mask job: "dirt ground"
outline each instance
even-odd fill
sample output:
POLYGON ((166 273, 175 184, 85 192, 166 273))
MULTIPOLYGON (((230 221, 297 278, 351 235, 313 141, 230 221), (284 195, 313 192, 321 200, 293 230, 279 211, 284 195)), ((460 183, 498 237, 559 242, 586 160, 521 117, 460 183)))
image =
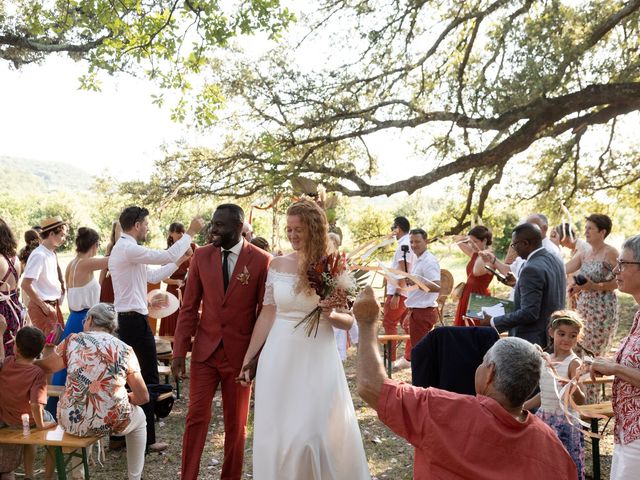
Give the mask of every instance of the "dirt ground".
MULTIPOLYGON (((407 480, 412 479, 412 448, 402 439, 396 436, 379 421, 375 412, 364 404, 355 391, 355 362, 356 350, 352 347, 344 366, 357 414, 372 477, 376 479, 407 480)), ((160 454, 151 454, 146 457, 144 480, 171 480, 179 478, 181 454, 181 436, 183 432, 188 400, 188 379, 182 386, 182 398, 177 400, 169 417, 162 420, 157 427, 157 435, 159 440, 169 443, 168 450, 160 454)), ((221 416, 220 399, 219 393, 214 400, 213 418, 201 463, 200 479, 219 479, 223 455, 223 428, 221 416)), ((105 448, 106 460, 102 465, 97 464, 91 467, 91 478, 98 480, 118 480, 126 478, 126 464, 125 453, 121 451, 113 452, 105 448)), ((621 320, 614 346, 629 330, 635 306, 628 296, 621 297, 621 320)), ((608 478, 612 450, 611 421, 608 425, 601 446, 602 478, 608 478)), ((252 477, 251 447, 253 418, 249 417, 248 438, 246 443, 244 477, 248 479, 252 477)), ((586 441, 586 471, 588 480, 592 478, 592 465, 590 441, 586 441)), ((410 372, 407 370, 394 374, 395 379, 410 381, 410 372)), ((449 324, 453 313, 448 307, 445 319, 449 324)))

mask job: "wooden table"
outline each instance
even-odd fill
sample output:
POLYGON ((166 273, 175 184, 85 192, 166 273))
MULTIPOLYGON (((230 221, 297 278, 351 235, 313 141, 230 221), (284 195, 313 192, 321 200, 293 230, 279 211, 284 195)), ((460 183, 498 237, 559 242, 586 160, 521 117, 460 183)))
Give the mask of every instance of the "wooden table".
POLYGON ((47 396, 52 397, 60 397, 64 391, 65 387, 66 386, 59 385, 61 386, 55 385, 47 385, 47 396))
POLYGON ((378 335, 377 339, 378 343, 383 343, 383 358, 384 362, 387 372, 388 377, 391 378, 393 369, 393 362, 391 357, 392 345, 392 341, 405 341, 410 339, 410 335, 378 335))
POLYGON ((89 469, 86 449, 102 438, 94 436, 86 437, 79 437, 65 432, 61 441, 47 440, 46 435, 52 429, 44 430, 31 429, 30 435, 23 435, 22 429, 8 428, 2 428, 0 431, 0 444, 25 445, 40 445, 53 448, 55 458, 58 480, 67 480, 67 474, 71 472, 80 465, 75 466, 71 465, 71 469, 67 472, 67 467, 71 462, 74 457, 81 458, 86 480, 89 480, 89 469))
MULTIPOLYGON (((578 406, 578 410, 583 416, 583 420, 587 420, 590 421, 592 432, 598 434, 599 432, 599 422, 600 418, 592 418, 592 415, 596 414, 605 416, 609 419, 613 417, 612 405, 610 401, 602 403, 582 405, 578 406)), ((592 454, 593 476, 594 480, 601 480, 601 467, 600 460, 599 439, 592 436, 592 454)))
POLYGON ((615 378, 615 376, 611 375, 613 376, 608 376, 596 377, 595 380, 589 378, 580 382, 586 385, 593 385, 608 384, 613 382, 615 378))
POLYGON ((157 338, 155 339, 167 341, 171 343, 175 342, 174 341, 174 336, 161 336, 159 335, 154 337, 157 338))

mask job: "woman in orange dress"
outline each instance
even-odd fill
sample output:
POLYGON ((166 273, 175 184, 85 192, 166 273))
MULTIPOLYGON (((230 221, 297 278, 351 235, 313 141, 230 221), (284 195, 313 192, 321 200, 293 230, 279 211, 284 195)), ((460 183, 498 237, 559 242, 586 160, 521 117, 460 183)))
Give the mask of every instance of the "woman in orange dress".
POLYGON ((458 243, 459 248, 471 258, 466 266, 467 280, 458 304, 454 322, 454 326, 471 326, 476 325, 476 322, 468 318, 463 318, 467 312, 469 300, 472 293, 484 295, 491 295, 488 288, 493 276, 485 267, 485 263, 478 254, 479 251, 486 250, 492 243, 492 233, 486 226, 476 226, 471 229, 466 237, 458 243))
MULTIPOLYGON (((184 292, 189 265, 192 256, 178 266, 178 268, 169 278, 163 281, 167 284, 167 292, 171 293, 181 299, 184 292)), ((175 331, 179 310, 165 318, 161 319, 159 334, 161 336, 173 336, 175 331)), ((185 231, 184 224, 177 222, 173 222, 169 228, 169 234, 167 240, 167 249, 181 238, 185 231)), ((197 246, 195 243, 191 243, 191 250, 194 251, 197 246)))

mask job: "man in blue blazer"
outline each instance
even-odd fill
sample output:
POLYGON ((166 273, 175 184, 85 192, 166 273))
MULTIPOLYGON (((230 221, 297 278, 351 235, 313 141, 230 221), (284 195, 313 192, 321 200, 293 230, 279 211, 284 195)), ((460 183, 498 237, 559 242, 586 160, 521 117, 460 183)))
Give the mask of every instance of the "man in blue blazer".
POLYGON ((544 348, 548 346, 548 323, 551 313, 565 307, 566 291, 566 279, 564 266, 558 258, 546 250, 542 244, 542 235, 539 227, 530 223, 523 223, 514 229, 512 235, 512 246, 520 257, 525 260, 515 287, 515 307, 513 312, 497 317, 492 318, 486 314, 480 324, 494 326, 499 332, 508 331, 510 336, 519 337, 539 345, 544 348))

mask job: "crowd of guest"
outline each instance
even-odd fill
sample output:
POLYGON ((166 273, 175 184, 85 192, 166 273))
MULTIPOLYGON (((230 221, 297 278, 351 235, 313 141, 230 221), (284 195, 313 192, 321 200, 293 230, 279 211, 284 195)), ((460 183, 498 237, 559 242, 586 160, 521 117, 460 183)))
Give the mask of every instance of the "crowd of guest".
MULTIPOLYGON (((493 249, 492 230, 480 224, 453 240, 467 259, 464 282, 457 287, 457 303, 452 325, 461 328, 491 328, 517 340, 499 340, 485 353, 476 373, 474 399, 435 389, 410 386, 386 379, 376 344, 378 309, 367 290, 354 307, 355 323, 333 328, 337 349, 344 362, 349 343, 358 343, 358 390, 366 402, 377 410, 380 420, 415 447, 414 478, 427 478, 454 466, 463 478, 501 476, 497 451, 480 447, 480 439, 492 438, 493 445, 509 440, 512 448, 526 450, 527 441, 538 445, 536 467, 520 478, 534 478, 530 472, 558 472, 550 478, 584 478, 584 440, 578 428, 568 421, 557 394, 557 377, 570 379, 589 369, 593 375, 614 375, 612 402, 616 420, 612 480, 632 478, 640 469, 640 434, 637 419, 640 414, 640 311, 614 359, 606 359, 619 323, 616 289, 640 300, 640 243, 637 236, 624 241, 621 253, 606 241, 614 228, 608 216, 595 213, 585 217, 584 240, 579 238, 573 225, 565 223, 552 227, 544 214, 534 212, 515 227, 503 259, 493 249), (513 307, 501 314, 471 312, 471 298, 490 296, 493 278, 508 286, 513 307), (484 421, 452 430, 441 422, 463 408, 484 421), (466 432, 479 462, 454 454, 457 432, 466 432), (548 352, 546 364, 533 345, 548 352), (410 426, 400 420, 408 415, 417 420, 410 426)), ((163 317, 158 330, 149 323, 149 312, 166 298, 148 298, 148 285, 162 283, 181 303, 188 287, 196 234, 204 227, 204 220, 195 217, 187 227, 178 221, 168 225, 166 250, 154 250, 143 246, 149 230, 148 209, 128 206, 114 223, 104 256, 100 256, 100 234, 87 226, 76 229, 74 257, 62 273, 56 251, 65 243, 70 225, 60 216, 47 218, 25 233, 21 251, 10 227, 0 218, 0 331, 2 338, 0 378, 12 387, 0 393, 0 423, 19 427, 17 410, 29 406, 31 423, 41 429, 56 422, 75 435, 109 434, 126 437, 129 479, 141 479, 145 452, 160 452, 168 446, 156 436, 153 406, 146 386, 160 383, 154 335, 174 337, 182 310, 163 317), (60 401, 46 398, 46 384, 66 386, 60 401), (53 353, 38 361, 45 344, 55 345, 53 353), (3 408, 2 396, 10 395, 16 406, 3 408), (14 373, 17 365, 29 366, 29 376, 14 373), (87 389, 99 377, 103 393, 87 389), (64 320, 62 307, 65 300, 70 314, 64 320)), ((401 355, 398 340, 392 340, 389 354, 394 370, 412 367, 412 352, 443 318, 439 302, 442 280, 440 262, 429 250, 428 229, 412 227, 407 217, 396 216, 390 228, 397 242, 386 279, 382 324, 385 335, 396 336, 401 326, 408 336, 401 355)), ((243 221, 238 244, 224 251, 221 259, 225 292, 243 244, 272 254, 266 238, 255 236, 251 225, 243 221)), ((598 387, 577 386, 572 397, 576 404, 600 402, 598 387)), ((206 242, 216 246, 224 234, 212 219, 206 242)), ((327 234, 328 251, 340 251, 342 239, 337 233, 327 234)), ((27 476, 33 473, 34 449, 24 450, 24 466, 27 476)), ((48 463, 46 475, 51 476, 53 465, 48 463)))
MULTIPOLYGON (((576 425, 567 422, 568 414, 561 408, 556 378, 572 378, 590 367, 594 375, 617 375, 613 387, 613 408, 617 422, 612 479, 634 478, 640 468, 637 423, 639 414, 640 360, 638 356, 637 315, 629 336, 625 338, 615 360, 606 359, 619 323, 616 289, 635 295, 635 281, 640 279, 636 236, 624 242, 622 255, 606 241, 613 228, 610 217, 602 214, 591 214, 585 218, 584 240, 580 239, 572 225, 565 223, 551 228, 546 215, 535 213, 526 217, 513 230, 507 253, 502 260, 491 248, 493 237, 489 229, 480 225, 473 227, 466 235, 455 237, 454 242, 469 259, 466 268, 466 280, 457 287, 457 306, 453 324, 457 326, 489 326, 506 335, 523 339, 549 352, 549 361, 543 367, 537 395, 525 398, 523 410, 538 411, 537 415, 554 430, 571 457, 578 478, 584 478, 584 460, 583 437, 576 425), (470 308, 469 301, 473 294, 489 296, 493 277, 511 287, 512 309, 500 315, 483 314, 480 318, 470 308), (567 249, 566 259, 562 249, 567 249)), ((413 315, 392 310, 394 297, 398 298, 396 305, 407 305, 412 292, 405 295, 402 288, 390 291, 388 286, 383 322, 385 333, 396 334, 395 326, 402 323, 410 337, 405 346, 404 359, 393 363, 397 369, 410 365, 410 351, 430 329, 418 328, 419 333, 413 333, 414 326, 397 318, 411 319, 413 315)), ((426 437, 420 439, 419 430, 409 430, 378 409, 381 419, 416 446, 416 469, 425 467, 418 463, 429 462, 429 471, 436 472, 436 463, 447 455, 443 452, 437 459, 424 452, 426 437)), ((373 405, 385 398, 385 408, 391 408, 390 397, 401 401, 397 408, 408 408, 392 415, 410 415, 415 402, 425 402, 427 393, 411 391, 405 386, 393 392, 380 388, 367 402, 373 405)), ((419 267, 421 250, 414 251, 412 241, 408 256, 402 259, 398 256, 406 230, 395 228, 407 219, 393 220, 398 246, 392 266, 427 279, 419 267)), ((599 402, 602 389, 597 385, 579 386, 574 391, 574 404, 599 402)), ((422 295, 438 295, 436 286, 422 295)), ((361 350, 368 339, 360 333, 361 350)), ((373 361, 368 355, 363 361, 369 363, 373 361)), ((422 354, 423 346, 413 351, 422 354)))

